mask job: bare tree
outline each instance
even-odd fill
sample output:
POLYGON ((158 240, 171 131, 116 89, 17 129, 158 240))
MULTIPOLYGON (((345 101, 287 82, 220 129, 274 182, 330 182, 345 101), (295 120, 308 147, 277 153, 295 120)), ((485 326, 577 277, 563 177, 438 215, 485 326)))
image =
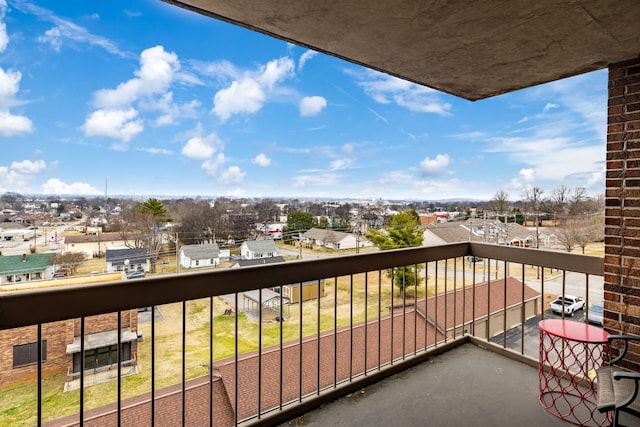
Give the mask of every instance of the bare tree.
MULTIPOLYGON (((533 213, 534 218, 535 216, 536 234, 536 248, 539 248, 539 236, 540 214, 540 206, 543 201, 543 194, 544 190, 539 187, 534 186, 525 190, 522 195, 523 199, 524 199, 526 204, 533 213)), ((528 213, 525 209, 525 223, 527 219, 528 213)))
POLYGON ((582 250, 582 254, 584 254, 586 246, 591 243, 604 240, 604 221, 602 216, 597 215, 590 218, 581 219, 582 227, 580 233, 578 233, 578 239, 577 244, 582 250))
POLYGON ((569 215, 574 216, 578 216, 584 214, 584 206, 585 202, 588 198, 585 187, 575 187, 571 193, 569 199, 569 215))
POLYGON ((580 237, 581 232, 584 225, 574 218, 563 220, 561 225, 556 228, 556 236, 558 241, 563 247, 567 252, 571 252, 578 244, 580 237))
POLYGON ((500 190, 494 194, 491 205, 493 210, 500 215, 504 215, 504 214, 508 209, 509 199, 509 195, 505 190, 500 190))
POLYGON ((550 203, 551 207, 554 217, 554 224, 557 224, 558 219, 563 217, 565 215, 569 197, 569 188, 563 184, 558 187, 552 190, 550 197, 550 203))
POLYGON ((57 266, 68 271, 70 276, 75 274, 79 265, 86 260, 86 255, 82 252, 64 252, 60 253, 57 253, 52 260, 52 264, 57 266))

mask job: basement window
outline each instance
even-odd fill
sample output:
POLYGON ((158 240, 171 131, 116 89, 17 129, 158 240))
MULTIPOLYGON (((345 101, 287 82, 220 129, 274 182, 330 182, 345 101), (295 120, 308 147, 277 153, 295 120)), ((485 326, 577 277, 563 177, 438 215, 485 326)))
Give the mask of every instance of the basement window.
MULTIPOLYGON (((13 348, 13 368, 15 368, 27 365, 33 364, 38 362, 38 342, 28 343, 29 344, 15 345, 13 348)), ((42 344, 42 361, 46 361, 46 345, 47 341, 43 339, 42 344)))

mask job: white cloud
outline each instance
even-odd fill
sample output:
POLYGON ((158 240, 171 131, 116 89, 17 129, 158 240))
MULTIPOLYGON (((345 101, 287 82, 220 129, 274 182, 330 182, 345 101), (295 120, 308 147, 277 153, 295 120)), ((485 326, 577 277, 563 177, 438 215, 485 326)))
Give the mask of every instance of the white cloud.
POLYGON ((215 176, 220 168, 225 162, 225 158, 223 153, 219 153, 214 159, 208 159, 203 162, 201 168, 210 176, 215 176))
POLYGON ((366 70, 362 73, 347 71, 357 79, 357 84, 364 89, 365 93, 371 97, 377 102, 383 104, 395 104, 414 112, 433 113, 446 116, 451 114, 451 104, 442 100, 442 94, 432 89, 372 70, 366 70))
POLYGON ((26 13, 33 14, 43 21, 52 23, 54 27, 46 31, 43 35, 38 37, 39 42, 51 45, 54 50, 59 51, 65 43, 70 42, 73 48, 75 44, 86 44, 99 47, 110 53, 123 57, 128 57, 129 55, 118 48, 116 44, 106 38, 92 34, 85 28, 65 19, 61 18, 48 9, 36 5, 30 2, 13 2, 12 6, 26 13))
POLYGON ((228 87, 217 92, 214 97, 214 104, 213 113, 220 117, 224 121, 228 120, 233 114, 248 113, 255 113, 261 109, 266 100, 266 96, 262 88, 256 80, 250 78, 246 78, 240 82, 235 81, 228 87))
POLYGON ((266 154, 260 153, 253 160, 252 158, 252 163, 253 163, 261 167, 266 167, 270 165, 272 160, 265 155, 266 154))
POLYGON ((238 166, 231 166, 221 173, 218 179, 218 183, 225 185, 240 184, 244 179, 246 173, 242 171, 238 166))
POLYGON ((274 87, 278 83, 293 76, 294 64, 292 58, 285 57, 270 61, 266 65, 261 67, 257 80, 263 85, 270 89, 274 87))
POLYGON ((143 125, 141 120, 135 120, 139 113, 135 109, 131 108, 127 110, 98 110, 93 112, 87 119, 83 127, 86 136, 106 136, 122 140, 128 142, 139 133, 143 131, 143 125))
POLYGON ((308 61, 318 54, 318 52, 311 50, 306 50, 301 56, 299 60, 298 67, 298 71, 302 71, 307 61, 308 61))
POLYGON ((301 116, 305 117, 310 116, 314 116, 318 114, 326 107, 327 103, 326 98, 319 96, 311 96, 309 97, 304 97, 301 101, 299 107, 301 116))
POLYGON ((550 111, 552 109, 559 108, 559 105, 558 105, 554 103, 548 103, 544 106, 543 111, 545 113, 546 113, 550 111))
POLYGON ((330 162, 330 169, 333 170, 339 170, 348 168, 351 164, 352 164, 353 160, 348 158, 342 158, 340 159, 336 159, 330 162))
POLYGON ((3 136, 11 136, 30 133, 33 131, 33 128, 31 120, 25 116, 14 115, 6 111, 0 111, 0 134, 3 136))
POLYGON ((317 173, 312 175, 303 175, 297 176, 292 178, 292 185, 295 187, 301 188, 313 186, 332 187, 339 185, 340 181, 341 175, 334 173, 317 173))
POLYGON ((44 194, 86 195, 98 195, 102 194, 101 191, 86 183, 76 182, 68 184, 58 179, 52 178, 42 185, 42 190, 44 194))
POLYGON ((6 0, 0 0, 0 52, 4 52, 9 42, 9 38, 7 32, 6 25, 4 21, 5 16, 7 8, 6 0))
POLYGON ((9 191, 14 192, 20 192, 28 189, 29 183, 33 180, 35 176, 46 170, 47 166, 46 162, 43 160, 30 161, 32 160, 25 160, 21 161, 14 161, 8 166, 0 166, 0 193, 9 191))
POLYGON ((0 135, 7 136, 11 136, 31 133, 33 130, 33 123, 28 117, 21 115, 15 115, 10 112, 10 108, 16 103, 15 97, 19 90, 19 85, 22 75, 19 71, 5 70, 0 67, 0 135))
POLYGON ((216 146, 219 142, 215 134, 211 134, 206 138, 195 137, 191 138, 183 148, 181 152, 184 155, 189 158, 196 159, 205 159, 211 157, 216 151, 216 146))
MULTIPOLYGON (((259 67, 257 71, 246 73, 242 78, 238 77, 225 88, 218 91, 214 96, 212 113, 224 121, 228 120, 233 114, 250 114, 255 113, 261 109, 267 101, 269 93, 276 91, 278 84, 293 76, 294 64, 290 58, 279 58, 259 67)), ((227 66, 224 71, 229 71, 227 66)))
POLYGON ((12 162, 10 168, 17 173, 24 175, 30 175, 37 174, 41 172, 46 169, 46 162, 43 160, 38 160, 34 161, 28 160, 17 162, 12 162))
POLYGON ((97 91, 94 95, 93 104, 98 108, 122 108, 130 105, 135 101, 142 97, 149 97, 157 94, 164 95, 173 80, 175 73, 180 69, 180 64, 175 53, 166 52, 162 46, 157 46, 144 50, 140 56, 140 68, 133 73, 138 76, 118 85, 116 89, 104 89, 97 91))
POLYGON ((426 157, 420 164, 420 170, 423 175, 430 176, 435 176, 444 173, 446 169, 450 162, 450 157, 446 154, 439 154, 433 159, 426 157))
POLYGON ((140 56, 140 68, 134 71, 135 77, 121 83, 114 89, 102 89, 95 92, 93 96, 93 105, 97 108, 86 121, 84 127, 86 136, 107 136, 120 139, 125 142, 144 130, 142 118, 131 122, 132 115, 138 116, 139 112, 161 112, 153 122, 157 126, 175 124, 178 117, 196 117, 200 102, 195 100, 184 104, 178 104, 173 101, 173 94, 169 89, 174 81, 182 81, 185 75, 179 73, 181 65, 175 53, 165 51, 163 47, 158 45, 143 51, 140 56), (103 128, 98 122, 106 120, 104 116, 110 116, 110 120, 115 120, 116 124, 114 129, 103 128), (126 113, 126 119, 120 118, 120 123, 116 119, 126 113), (136 109, 133 104, 138 104, 136 109))
POLYGON ((151 154, 172 155, 174 154, 174 152, 170 150, 158 148, 137 148, 138 151, 146 152, 151 154))

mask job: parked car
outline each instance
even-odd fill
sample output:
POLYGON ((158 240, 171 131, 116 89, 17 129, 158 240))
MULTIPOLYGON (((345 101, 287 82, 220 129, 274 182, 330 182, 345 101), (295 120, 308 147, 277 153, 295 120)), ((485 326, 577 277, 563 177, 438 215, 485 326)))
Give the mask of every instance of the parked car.
POLYGON ((589 306, 587 313, 587 322, 603 326, 603 301, 599 301, 589 306))
POLYGON ((131 272, 126 275, 127 279, 144 278, 145 276, 145 275, 144 271, 135 271, 131 272))
MULTIPOLYGON (((575 296, 569 295, 564 295, 564 314, 572 317, 574 313, 579 310, 583 310, 585 307, 585 302, 583 298, 575 296)), ((553 313, 562 314, 563 310, 563 297, 559 297, 551 303, 550 307, 553 313)))

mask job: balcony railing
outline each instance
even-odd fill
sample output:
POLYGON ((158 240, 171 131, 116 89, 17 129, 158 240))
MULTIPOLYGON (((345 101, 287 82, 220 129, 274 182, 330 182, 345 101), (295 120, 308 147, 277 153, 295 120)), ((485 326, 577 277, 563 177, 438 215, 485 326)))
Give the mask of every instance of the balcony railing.
MULTIPOLYGON (((471 243, 461 243, 231 269, 153 277, 143 279, 0 294, 0 332, 7 338, 14 328, 32 328, 38 349, 33 369, 32 393, 19 403, 23 425, 128 425, 135 420, 136 425, 232 425, 257 423, 275 425, 395 373, 468 340, 480 340, 533 365, 536 361, 526 334, 527 320, 544 314, 547 296, 578 291, 588 301, 599 297, 592 278, 603 274, 603 258, 530 249, 471 243), (113 382, 89 387, 80 375, 80 388, 67 397, 55 398, 64 391, 49 388, 55 381, 52 352, 55 344, 45 333, 52 322, 80 319, 79 335, 85 336, 97 314, 117 313, 119 331, 129 310, 152 306, 146 323, 137 321, 137 332, 145 337, 137 343, 138 375, 124 376, 121 371, 113 382), (289 290, 305 301, 289 304, 282 287, 298 284, 289 290), (43 339, 49 353, 43 362, 43 339)), ((4 380, 5 402, 20 385, 7 386, 4 380)), ((0 421, 18 425, 15 418, 0 421)))

